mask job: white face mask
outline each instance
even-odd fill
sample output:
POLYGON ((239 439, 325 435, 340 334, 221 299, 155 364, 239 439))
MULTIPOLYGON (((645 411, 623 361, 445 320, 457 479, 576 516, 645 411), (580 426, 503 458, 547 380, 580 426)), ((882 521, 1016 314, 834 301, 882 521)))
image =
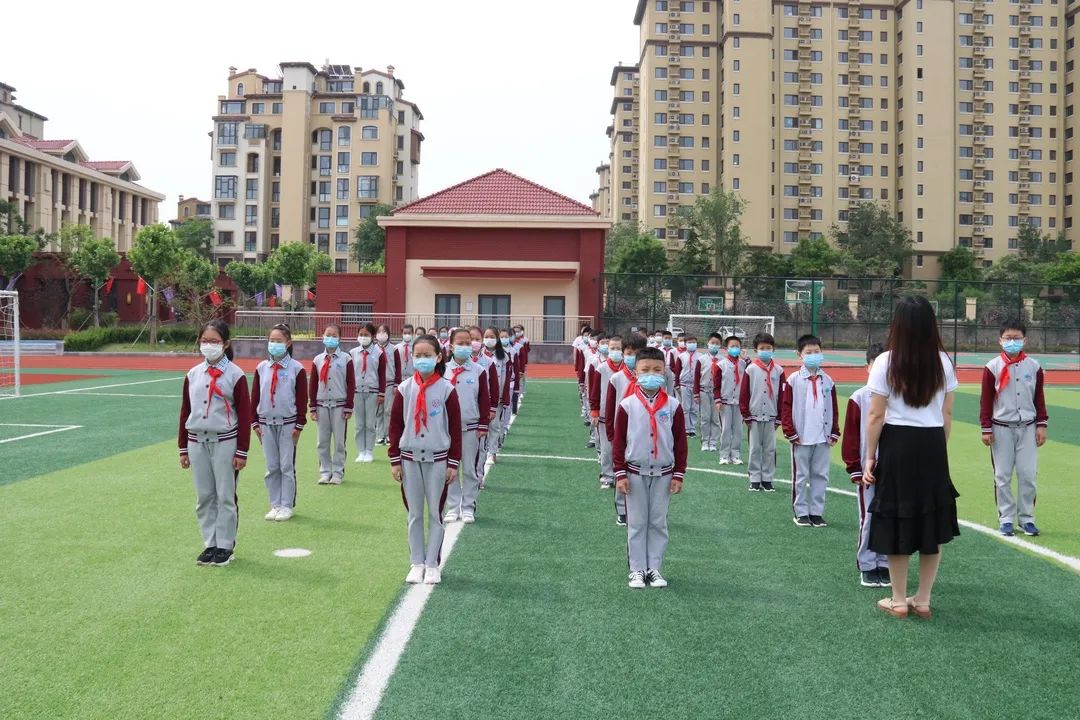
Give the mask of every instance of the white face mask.
POLYGON ((410 334, 404 334, 402 337, 403 342, 408 343, 412 342, 413 336, 410 334))
POLYGON ((498 342, 495 338, 485 338, 483 342, 486 348, 491 349, 495 348, 498 342))
POLYGON ((209 363, 215 363, 224 353, 224 347, 222 344, 208 343, 200 343, 200 352, 209 363))
POLYGON ((386 343, 389 338, 387 334, 383 333, 379 333, 376 338, 379 343, 386 343))
POLYGON ((364 335, 362 336, 358 336, 358 340, 361 346, 366 348, 371 345, 372 340, 371 336, 364 335))

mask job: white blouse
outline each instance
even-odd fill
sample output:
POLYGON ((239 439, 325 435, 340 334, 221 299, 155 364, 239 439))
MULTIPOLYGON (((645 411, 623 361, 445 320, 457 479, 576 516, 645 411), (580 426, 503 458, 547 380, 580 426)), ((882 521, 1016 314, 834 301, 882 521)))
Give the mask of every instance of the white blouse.
POLYGON ((944 389, 938 391, 927 406, 918 408, 908 405, 902 396, 896 393, 887 382, 890 363, 890 352, 885 352, 875 359, 869 377, 868 386, 873 394, 887 397, 887 409, 885 419, 885 424, 919 427, 944 427, 943 406, 946 393, 955 391, 958 386, 956 373, 948 354, 939 352, 944 371, 945 383, 944 389))

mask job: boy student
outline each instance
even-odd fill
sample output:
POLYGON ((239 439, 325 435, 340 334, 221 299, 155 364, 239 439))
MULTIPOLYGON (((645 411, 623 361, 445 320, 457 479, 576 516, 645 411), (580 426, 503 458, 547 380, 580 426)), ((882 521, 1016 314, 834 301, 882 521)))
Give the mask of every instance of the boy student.
POLYGON ((601 342, 601 349, 607 346, 607 351, 604 355, 605 359, 593 371, 593 376, 590 386, 590 406, 592 422, 597 431, 600 453, 600 486, 604 489, 611 488, 614 484, 614 473, 611 452, 611 445, 606 428, 598 426, 607 422, 602 412, 606 407, 606 398, 610 391, 610 379, 623 368, 622 338, 618 335, 614 335, 601 342))
POLYGON ((743 420, 748 427, 749 441, 748 473, 751 491, 775 492, 773 485, 776 461, 776 441, 775 430, 779 422, 780 400, 785 377, 782 367, 774 361, 775 339, 770 333, 760 333, 752 340, 757 357, 746 369, 739 389, 739 406, 743 420))
POLYGON ((638 351, 636 361, 636 386, 619 404, 616 414, 613 445, 613 460, 617 489, 626 494, 628 533, 629 588, 640 589, 648 585, 660 589, 668 584, 660 572, 668 540, 667 516, 671 495, 681 493, 687 460, 687 445, 684 416, 677 400, 665 393, 665 358, 660 350, 647 348, 638 351))
POLYGON ((830 465, 829 450, 840 438, 835 384, 829 376, 820 370, 823 360, 820 339, 812 335, 803 335, 797 342, 799 356, 803 363, 801 368, 788 377, 781 400, 781 418, 785 436, 792 445, 792 492, 793 520, 798 527, 827 527, 823 517, 830 465))
POLYGON ((995 478, 995 493, 999 516, 1000 533, 1005 536, 1014 536, 1016 521, 1026 535, 1037 536, 1040 532, 1034 521, 1036 497, 1037 449, 1046 443, 1048 418, 1044 395, 1044 375, 1039 363, 1024 353, 1026 326, 1016 319, 1002 325, 1000 332, 1001 355, 991 360, 984 369, 980 407, 980 417, 983 444, 990 446, 995 478), (1017 498, 1013 496, 1011 484, 1014 469, 1017 477, 1017 498))
POLYGON ((706 452, 716 451, 720 433, 720 425, 719 410, 715 402, 714 388, 720 383, 720 353, 723 346, 723 338, 717 333, 713 333, 709 336, 707 346, 708 354, 698 359, 694 376, 694 391, 699 400, 701 449, 706 452))
POLYGON ((695 437, 698 420, 698 401, 694 389, 694 375, 698 358, 698 351, 697 338, 693 336, 684 336, 682 343, 683 349, 678 355, 676 361, 676 368, 677 380, 680 390, 680 402, 686 417, 688 437, 695 437))
MULTIPOLYGON (((623 367, 610 377, 608 392, 604 395, 605 406, 603 412, 604 421, 603 430, 606 434, 609 444, 614 442, 616 412, 622 400, 629 394, 633 394, 636 384, 636 357, 638 352, 646 347, 647 341, 646 337, 636 332, 625 338, 622 345, 623 351, 623 367)), ((617 490, 614 494, 614 503, 616 514, 616 525, 626 526, 626 501, 624 492, 617 490)))
POLYGON ((589 339, 584 352, 584 366, 581 376, 583 380, 582 386, 583 400, 586 409, 585 424, 590 435, 586 444, 586 449, 593 449, 597 447, 596 429, 593 425, 589 413, 589 404, 591 373, 600 360, 600 339, 604 333, 595 333, 589 339))
POLYGON ((588 426, 588 398, 585 392, 586 371, 586 361, 589 354, 589 345, 592 333, 591 327, 587 325, 582 327, 581 334, 575 341, 574 364, 579 387, 579 395, 581 402, 581 416, 588 426))
MULTIPOLYGON (((887 556, 873 552, 868 547, 872 514, 867 511, 875 493, 875 485, 863 483, 863 472, 862 459, 866 452, 867 422, 870 410, 871 394, 869 386, 864 386, 852 394, 848 402, 841 446, 842 458, 853 483, 857 484, 859 517, 859 540, 857 552, 857 567, 860 573, 860 584, 865 587, 891 587, 887 556)), ((869 347, 866 354, 868 375, 873 366, 875 359, 884 352, 884 347, 878 342, 869 347)))
POLYGON ((720 422, 719 464, 742 464, 741 453, 741 433, 739 405, 739 388, 745 374, 746 363, 742 358, 742 342, 737 336, 730 336, 725 339, 725 358, 719 362, 720 371, 718 383, 714 383, 714 397, 720 422))

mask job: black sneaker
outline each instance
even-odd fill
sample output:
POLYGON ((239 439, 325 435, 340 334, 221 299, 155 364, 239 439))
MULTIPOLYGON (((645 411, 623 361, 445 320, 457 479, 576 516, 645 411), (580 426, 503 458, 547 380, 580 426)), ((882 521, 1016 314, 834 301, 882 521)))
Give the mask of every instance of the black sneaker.
POLYGON ((233 550, 229 549, 217 548, 214 553, 213 559, 211 564, 214 566, 226 566, 233 560, 233 550))
POLYGON ((748 488, 750 492, 758 492, 762 491, 762 484, 759 482, 751 482, 748 488))
POLYGON ((586 448, 588 449, 592 449, 596 447, 596 443, 591 440, 586 443, 586 448))
POLYGON ((200 566, 210 565, 217 550, 215 547, 206 547, 198 556, 196 562, 200 566))
POLYGON ((617 515, 616 525, 623 527, 627 526, 627 516, 624 514, 617 515))
POLYGON ((695 438, 696 436, 697 435, 695 431, 692 430, 687 432, 687 437, 690 438, 695 438))
POLYGON ((816 528, 823 528, 828 526, 822 516, 815 516, 811 515, 809 518, 811 525, 816 528))
POLYGON ((775 492, 775 490, 772 482, 761 482, 761 491, 770 493, 775 492))
POLYGON ((882 568, 878 567, 877 571, 879 582, 881 587, 891 587, 891 576, 888 568, 882 568))
POLYGON ((862 571, 861 574, 860 584, 864 587, 870 587, 875 588, 881 586, 877 569, 869 571, 862 571))
POLYGON ((793 518, 793 522, 799 527, 812 527, 811 521, 809 516, 799 516, 793 518))

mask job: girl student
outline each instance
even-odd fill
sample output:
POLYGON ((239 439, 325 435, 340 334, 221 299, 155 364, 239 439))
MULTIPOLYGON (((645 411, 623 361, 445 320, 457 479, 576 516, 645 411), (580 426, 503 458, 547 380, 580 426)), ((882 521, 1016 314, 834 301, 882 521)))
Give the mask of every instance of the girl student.
POLYGON ((345 470, 347 423, 353 412, 356 383, 352 361, 349 355, 340 350, 340 327, 334 323, 325 328, 323 338, 324 352, 316 356, 312 362, 308 396, 311 419, 318 423, 318 439, 317 444, 320 466, 319 484, 339 485, 342 481, 345 470))
POLYGON ((444 360, 448 360, 451 352, 450 347, 451 342, 450 337, 450 328, 444 325, 439 328, 438 333, 438 339, 440 346, 440 351, 444 360))
POLYGON ((231 562, 236 541, 238 517, 236 490, 239 473, 246 465, 251 430, 249 391, 245 373, 233 363, 228 327, 223 321, 215 319, 206 323, 200 332, 199 349, 205 359, 189 371, 184 381, 178 438, 181 468, 191 469, 197 498, 196 514, 205 547, 196 560, 199 565, 225 566, 231 562))
POLYGON ((444 530, 442 514, 449 486, 456 483, 462 448, 462 425, 458 396, 453 384, 444 377, 445 370, 438 338, 421 334, 412 345, 415 372, 400 383, 393 394, 389 425, 390 440, 388 452, 393 479, 399 483, 408 518, 408 537, 411 567, 405 582, 435 584, 441 581, 440 561, 444 530), (424 543, 424 508, 426 502, 428 519, 428 540, 424 543))
POLYGON ((472 360, 472 339, 468 329, 460 328, 455 331, 450 339, 452 359, 447 362, 443 376, 456 388, 461 411, 462 445, 461 471, 458 480, 449 486, 446 522, 455 522, 459 519, 466 523, 474 523, 479 487, 480 444, 487 434, 490 408, 488 383, 483 367, 472 360))
POLYGON ((491 434, 492 425, 496 418, 496 406, 499 395, 498 376, 497 371, 494 367, 494 357, 484 353, 485 349, 483 341, 484 334, 479 326, 470 326, 471 347, 473 352, 472 361, 479 364, 483 370, 482 380, 487 383, 490 408, 487 418, 490 432, 480 441, 477 464, 477 471, 479 483, 479 489, 485 489, 486 469, 486 460, 489 455, 488 445, 491 434))
POLYGON ((355 390, 356 396, 354 405, 357 418, 355 437, 357 455, 355 463, 369 463, 373 461, 373 452, 376 436, 378 408, 384 403, 386 380, 386 355, 378 345, 374 343, 375 325, 368 323, 360 327, 357 338, 359 346, 350 351, 356 382, 355 390))
POLYGON ((269 497, 270 509, 264 518, 269 521, 288 521, 293 515, 296 498, 296 479, 295 466, 296 444, 306 423, 307 391, 307 375, 301 363, 292 358, 292 335, 288 324, 277 324, 270 330, 267 343, 268 357, 256 367, 251 392, 251 427, 261 442, 266 462, 265 482, 269 497))
MULTIPOLYGON (((510 356, 501 340, 500 331, 494 327, 488 327, 483 334, 484 349, 481 354, 492 361, 489 373, 494 373, 494 393, 490 395, 490 404, 494 413, 487 437, 487 460, 494 463, 504 440, 510 411, 510 404, 514 375, 510 356)), ((501 331, 506 334, 507 345, 509 345, 509 332, 501 331)))
MULTIPOLYGON (((386 359, 385 370, 385 395, 392 396, 393 391, 400 382, 404 375, 402 358, 398 346, 390 344, 390 327, 384 324, 377 327, 375 337, 376 343, 383 353, 386 359)), ((376 411, 376 428, 375 433, 376 443, 382 445, 388 445, 388 411, 385 402, 378 405, 376 411)))

